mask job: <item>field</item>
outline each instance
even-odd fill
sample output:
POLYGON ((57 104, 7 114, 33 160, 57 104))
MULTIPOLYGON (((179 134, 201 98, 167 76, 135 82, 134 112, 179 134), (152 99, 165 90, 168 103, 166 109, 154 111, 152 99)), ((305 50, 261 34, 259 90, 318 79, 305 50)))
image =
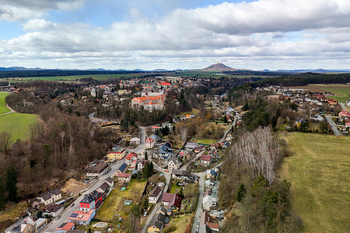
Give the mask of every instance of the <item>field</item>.
POLYGON ((4 92, 0 92, 0 114, 1 114, 5 113, 10 112, 10 111, 11 110, 6 107, 5 98, 9 93, 4 92))
POLYGON ((204 139, 198 138, 197 140, 197 138, 192 141, 194 142, 204 144, 210 145, 213 144, 217 143, 218 140, 214 139, 204 139))
POLYGON ((28 139, 27 134, 30 124, 34 123, 38 120, 38 116, 34 114, 30 114, 10 113, 12 114, 1 115, 0 118, 0 132, 6 131, 11 133, 12 134, 11 139, 11 144, 15 142, 17 138, 18 139, 24 140, 28 139))
POLYGON ((345 137, 316 134, 290 133, 286 138, 294 155, 293 157, 286 158, 282 167, 282 176, 292 183, 291 191, 293 208, 302 219, 304 224, 304 232, 350 232, 349 220, 350 216, 349 207, 350 209, 350 158, 349 154, 350 146, 350 137, 345 137))
MULTIPOLYGON (((175 233, 184 233, 186 229, 186 228, 190 222, 192 214, 186 214, 182 215, 178 218, 172 218, 169 223, 171 224, 170 226, 176 225, 176 230, 172 232, 175 233)), ((168 227, 167 227, 163 229, 166 230, 166 228, 170 228, 168 227)))
POLYGON ((334 94, 334 96, 329 96, 327 97, 335 99, 339 102, 345 102, 348 100, 350 100, 350 85, 340 84, 331 84, 327 85, 323 84, 310 84, 306 86, 291 87, 287 87, 291 89, 294 88, 300 88, 307 89, 313 92, 330 92, 334 94))
POLYGON ((200 111, 196 109, 192 108, 192 111, 186 112, 180 113, 182 114, 177 114, 177 117, 184 116, 188 114, 193 115, 191 114, 196 115, 200 112, 200 111))

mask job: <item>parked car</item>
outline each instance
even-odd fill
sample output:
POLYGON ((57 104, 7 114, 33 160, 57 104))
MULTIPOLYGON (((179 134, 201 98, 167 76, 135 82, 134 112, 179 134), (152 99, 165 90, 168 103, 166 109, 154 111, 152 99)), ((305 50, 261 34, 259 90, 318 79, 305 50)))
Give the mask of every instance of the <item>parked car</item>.
POLYGON ((147 212, 145 211, 143 216, 146 217, 147 216, 147 212))
POLYGON ((73 203, 72 202, 71 207, 73 207, 75 203, 73 203))

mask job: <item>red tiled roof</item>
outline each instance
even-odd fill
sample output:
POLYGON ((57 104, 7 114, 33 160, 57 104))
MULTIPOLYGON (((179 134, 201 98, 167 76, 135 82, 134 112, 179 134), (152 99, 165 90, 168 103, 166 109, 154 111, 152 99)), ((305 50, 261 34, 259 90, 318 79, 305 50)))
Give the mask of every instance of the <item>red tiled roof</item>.
POLYGON ((211 158, 211 155, 207 155, 203 154, 201 156, 201 160, 206 161, 208 161, 209 162, 211 158))
POLYGON ((118 176, 118 178, 126 178, 130 177, 130 173, 119 173, 118 176))

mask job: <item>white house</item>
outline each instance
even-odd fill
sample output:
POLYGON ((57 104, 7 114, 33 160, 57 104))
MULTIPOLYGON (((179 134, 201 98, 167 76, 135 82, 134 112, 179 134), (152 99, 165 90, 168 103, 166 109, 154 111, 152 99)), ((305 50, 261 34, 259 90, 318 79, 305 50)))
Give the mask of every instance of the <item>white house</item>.
POLYGON ((92 88, 91 91, 91 95, 92 97, 96 97, 97 96, 97 92, 95 88, 92 88))
POLYGON ((168 165, 168 169, 174 170, 175 169, 179 169, 181 167, 182 163, 179 159, 175 158, 172 158, 174 159, 169 160, 168 165))
POLYGON ((162 189, 158 186, 156 186, 151 192, 149 195, 149 203, 151 203, 156 204, 162 193, 162 189))
POLYGON ((150 149, 153 148, 154 148, 154 140, 150 139, 152 138, 147 138, 146 141, 146 148, 150 149))
POLYGON ((47 216, 52 215, 50 216, 55 217, 59 215, 64 209, 64 205, 52 204, 51 205, 45 206, 41 211, 43 216, 47 216))
POLYGON ((130 139, 130 144, 139 145, 140 145, 140 138, 136 137, 134 137, 130 139))
POLYGON ((210 209, 211 207, 216 205, 216 200, 213 200, 216 198, 213 198, 209 195, 208 195, 204 197, 203 200, 203 208, 208 211, 210 211, 210 209))
POLYGON ((46 205, 52 204, 52 203, 57 201, 61 199, 62 197, 61 191, 59 189, 55 189, 47 192, 43 194, 38 197, 39 200, 46 205))

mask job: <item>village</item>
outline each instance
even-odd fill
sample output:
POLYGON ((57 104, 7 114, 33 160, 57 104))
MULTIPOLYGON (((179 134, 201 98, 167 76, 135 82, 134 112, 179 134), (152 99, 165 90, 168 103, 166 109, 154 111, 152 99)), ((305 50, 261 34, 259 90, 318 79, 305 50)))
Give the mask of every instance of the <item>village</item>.
MULTIPOLYGON (((130 218, 130 212, 134 205, 142 208, 140 223, 134 226, 142 232, 160 232, 164 229, 177 227, 179 221, 187 221, 182 224, 185 232, 201 232, 206 231, 219 232, 225 211, 218 208, 219 197, 218 192, 221 161, 225 155, 225 150, 230 146, 235 126, 240 124, 241 114, 225 103, 226 94, 213 96, 212 100, 204 102, 213 115, 205 122, 197 110, 175 115, 170 121, 149 126, 140 126, 135 130, 131 132, 121 130, 120 123, 115 120, 96 118, 97 113, 90 114, 91 123, 101 127, 115 127, 118 131, 118 138, 113 148, 103 157, 85 166, 82 176, 83 186, 74 193, 67 193, 58 189, 48 191, 29 201, 31 206, 24 212, 16 223, 6 229, 6 233, 17 232, 41 232, 70 233, 79 231, 86 232, 92 229, 96 232, 107 230, 114 232, 124 231, 129 232, 131 228, 125 220, 130 218), (201 133, 200 125, 190 126, 202 120, 204 128, 210 128, 212 132, 201 133), (189 127, 196 127, 195 133, 190 134, 189 127)), ((114 101, 122 101, 129 98, 131 108, 137 109, 143 108, 150 112, 163 109, 167 94, 171 90, 179 91, 188 86, 199 86, 201 82, 175 77, 156 77, 158 78, 124 80, 117 84, 84 87, 84 92, 88 96, 81 96, 81 101, 86 102, 92 97, 100 102, 101 106, 107 107, 112 105, 114 101)), ((60 105, 67 106, 72 105, 71 94, 65 94, 60 101, 60 105)), ((197 94, 197 99, 204 96, 197 94)))

